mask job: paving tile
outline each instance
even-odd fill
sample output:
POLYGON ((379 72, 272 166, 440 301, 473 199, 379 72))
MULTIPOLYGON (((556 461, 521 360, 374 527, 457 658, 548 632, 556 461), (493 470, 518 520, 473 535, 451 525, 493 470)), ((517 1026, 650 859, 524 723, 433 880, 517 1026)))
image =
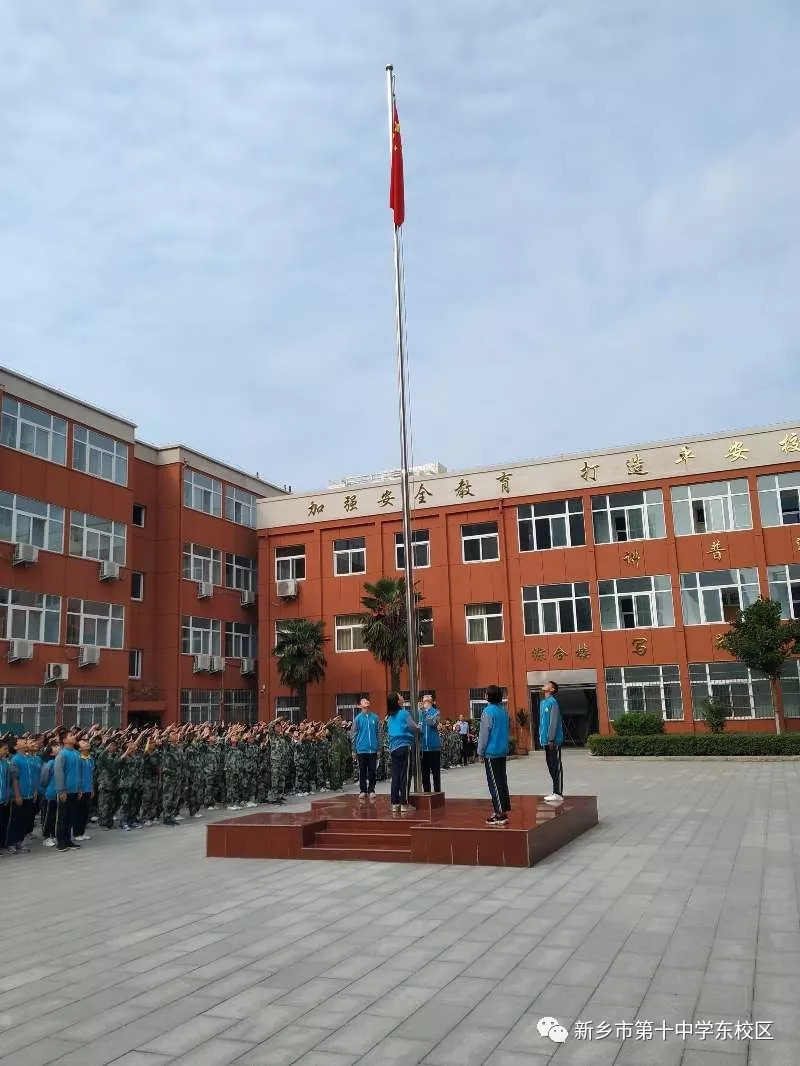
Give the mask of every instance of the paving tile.
POLYGON ((383 1066, 416 1066, 429 1060, 425 1057, 431 1051, 431 1046, 428 1042, 390 1036, 383 1040, 372 1048, 368 1054, 358 1061, 359 1066, 372 1066, 376 1064, 383 1066))
MULTIPOLYGON (((319 1047, 319 1053, 333 1053, 363 1056, 390 1033, 394 1031, 397 1036, 409 1036, 413 1039, 426 1039, 427 1034, 423 1030, 416 1031, 414 1035, 404 1032, 402 1024, 398 1029, 396 1019, 370 1014, 364 1014, 355 1018, 343 1028, 328 1037, 319 1047)), ((441 1008, 444 1012, 449 1008, 441 1008)))
POLYGON ((205 1014, 194 1017, 147 1043, 142 1041, 141 1050, 150 1051, 160 1054, 178 1056, 210 1039, 218 1033, 230 1027, 232 1023, 230 1018, 220 1017, 205 1014))
POLYGON ((229 1066, 251 1050, 252 1045, 231 1040, 220 1037, 211 1039, 200 1045, 193 1048, 184 1055, 170 1060, 170 1066, 229 1066))
POLYGON ((274 1034, 265 1041, 253 1047, 236 1061, 236 1066, 290 1066, 306 1052, 312 1049, 325 1040, 331 1033, 326 1029, 311 1028, 294 1022, 282 1030, 274 1034))

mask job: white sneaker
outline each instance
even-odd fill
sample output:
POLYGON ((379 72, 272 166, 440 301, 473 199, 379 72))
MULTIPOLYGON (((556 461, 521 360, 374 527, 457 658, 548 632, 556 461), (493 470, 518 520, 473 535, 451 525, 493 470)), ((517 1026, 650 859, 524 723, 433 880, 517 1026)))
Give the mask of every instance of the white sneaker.
POLYGON ((144 827, 151 827, 153 823, 152 821, 148 820, 143 823, 144 827))
POLYGON ((85 834, 81 834, 83 835, 73 837, 73 840, 77 842, 83 842, 88 841, 92 838, 85 834))
POLYGON ((241 809, 239 806, 234 804, 235 805, 229 805, 226 810, 233 811, 237 811, 241 809))
POLYGON ((44 847, 55 847, 57 842, 55 838, 46 838, 44 841, 44 847))
POLYGON ((544 797, 543 796, 544 802, 556 805, 563 803, 563 797, 560 795, 554 793, 544 797))
POLYGON ((209 805, 207 808, 207 810, 211 811, 216 810, 216 806, 214 805, 209 805))
POLYGON ((202 813, 200 812, 198 812, 193 815, 194 818, 200 818, 202 817, 202 813))
POLYGON ((179 823, 180 823, 184 820, 183 816, 176 815, 174 820, 179 823))

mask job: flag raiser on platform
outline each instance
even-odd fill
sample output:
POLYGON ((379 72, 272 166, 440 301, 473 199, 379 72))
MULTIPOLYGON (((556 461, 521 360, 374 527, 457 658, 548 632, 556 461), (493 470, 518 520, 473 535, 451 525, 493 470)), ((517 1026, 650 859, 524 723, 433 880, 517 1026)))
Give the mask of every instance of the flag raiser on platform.
POLYGON ((401 132, 394 93, 392 89, 392 147, 390 185, 389 205, 393 212, 395 228, 402 226, 405 216, 404 185, 403 162, 401 132))

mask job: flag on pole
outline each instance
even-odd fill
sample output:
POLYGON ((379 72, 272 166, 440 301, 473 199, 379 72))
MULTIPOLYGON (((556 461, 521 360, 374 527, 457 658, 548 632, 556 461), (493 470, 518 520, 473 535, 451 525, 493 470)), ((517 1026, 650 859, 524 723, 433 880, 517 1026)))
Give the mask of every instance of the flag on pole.
POLYGON ((392 149, 389 205, 393 212, 395 228, 402 226, 405 217, 404 184, 402 144, 400 127, 396 104, 393 97, 392 104, 392 149))

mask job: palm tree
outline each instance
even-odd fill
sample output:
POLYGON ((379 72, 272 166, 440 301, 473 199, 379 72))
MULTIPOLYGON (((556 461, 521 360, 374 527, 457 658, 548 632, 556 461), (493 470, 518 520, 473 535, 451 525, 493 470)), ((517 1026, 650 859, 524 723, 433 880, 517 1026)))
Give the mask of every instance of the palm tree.
POLYGON ((301 719, 305 718, 307 709, 307 685, 323 681, 327 664, 324 654, 324 646, 328 639, 324 633, 324 621, 312 621, 305 619, 291 619, 282 624, 273 653, 276 657, 281 683, 297 694, 301 719))
MULTIPOLYGON (((362 629, 362 638, 366 647, 377 661, 385 665, 390 673, 390 690, 399 692, 401 671, 408 661, 407 646, 406 587, 404 578, 395 579, 383 577, 374 584, 364 582, 365 595, 361 599, 362 605, 372 614, 362 629)), ((415 604, 419 603, 421 596, 415 592, 415 604)))

